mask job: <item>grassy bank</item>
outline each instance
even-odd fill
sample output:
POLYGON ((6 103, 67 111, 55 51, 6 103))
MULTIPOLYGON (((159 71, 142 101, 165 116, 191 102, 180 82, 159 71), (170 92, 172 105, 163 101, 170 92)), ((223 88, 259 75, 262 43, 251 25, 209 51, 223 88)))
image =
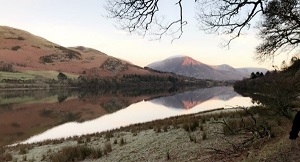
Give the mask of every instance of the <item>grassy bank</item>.
POLYGON ((254 107, 256 108, 246 109, 240 108, 228 110, 223 110, 179 116, 169 118, 145 123, 136 124, 114 130, 71 138, 55 140, 50 140, 38 143, 14 146, 4 148, 1 152, 2 154, 0 160, 17 161, 94 161, 187 161, 268 161, 275 157, 275 161, 281 158, 293 158, 292 156, 282 157, 280 151, 287 152, 290 148, 290 142, 288 139, 288 133, 292 122, 286 118, 271 117, 261 122, 261 112, 266 113, 263 107, 254 107), (260 129, 254 130, 264 125, 262 123, 267 122, 270 127, 267 131, 260 129))

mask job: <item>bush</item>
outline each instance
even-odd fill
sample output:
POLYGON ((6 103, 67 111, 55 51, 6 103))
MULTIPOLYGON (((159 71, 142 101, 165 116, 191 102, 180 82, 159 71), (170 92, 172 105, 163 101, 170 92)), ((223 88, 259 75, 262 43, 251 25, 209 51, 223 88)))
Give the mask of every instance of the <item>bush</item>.
POLYGON ((12 155, 10 153, 6 153, 4 154, 0 154, 0 161, 12 161, 13 159, 12 155))
POLYGON ((29 151, 25 148, 27 147, 21 147, 19 151, 19 154, 27 154, 28 152, 29 151))
POLYGON ((120 146, 123 146, 126 142, 124 138, 122 137, 120 140, 120 146))
POLYGON ((66 80, 67 78, 68 77, 64 74, 60 72, 59 71, 58 77, 57 75, 58 80, 66 80))
POLYGON ((24 40, 26 39, 20 36, 16 39, 20 40, 24 40))
POLYGON ((21 126, 17 123, 15 122, 14 122, 10 124, 12 125, 10 126, 17 128, 21 126))
POLYGON ((187 123, 185 123, 182 128, 186 131, 189 132, 190 131, 189 126, 187 123))
POLYGON ((14 69, 12 64, 2 63, 4 64, 0 64, 0 71, 10 72, 14 72, 14 69))
POLYGON ((104 153, 107 154, 112 151, 112 147, 110 142, 106 142, 108 143, 105 143, 103 150, 104 153))
POLYGON ((16 51, 20 49, 22 47, 20 46, 13 46, 11 49, 11 50, 16 51))
POLYGON ((66 147, 64 148, 59 152, 51 155, 50 159, 54 162, 60 162, 77 161, 81 161, 86 159, 87 158, 92 158, 96 159, 102 157, 102 150, 100 149, 93 148, 86 146, 74 146, 72 147, 66 147))
POLYGON ((42 63, 53 63, 54 61, 52 59, 51 55, 49 56, 44 56, 40 57, 40 59, 42 63))
POLYGON ((58 95, 57 99, 59 103, 62 103, 65 99, 69 98, 67 96, 63 95, 58 95))
POLYGON ((207 133, 208 132, 204 131, 202 133, 202 138, 203 140, 207 139, 207 133))

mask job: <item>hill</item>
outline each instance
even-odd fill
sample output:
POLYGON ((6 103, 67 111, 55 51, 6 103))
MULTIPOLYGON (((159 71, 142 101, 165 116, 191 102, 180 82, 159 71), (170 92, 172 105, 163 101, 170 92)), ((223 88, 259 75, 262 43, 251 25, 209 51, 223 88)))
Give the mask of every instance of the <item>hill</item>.
POLYGON ((146 66, 154 70, 168 72, 172 72, 176 74, 182 75, 190 77, 194 77, 200 79, 222 80, 240 80, 246 77, 249 77, 252 71, 250 70, 259 70, 265 72, 268 70, 266 69, 250 68, 246 68, 236 69, 226 64, 213 66, 212 65, 208 65, 193 59, 193 58, 186 56, 179 56, 175 57, 171 57, 164 60, 152 63, 146 66))
POLYGON ((154 73, 125 61, 108 55, 100 51, 93 49, 80 46, 67 48, 25 31, 5 26, 0 26, 0 65, 1 71, 18 71, 22 72, 33 71, 50 71, 63 72, 79 76, 79 75, 105 77, 121 76, 124 74, 140 74, 142 75, 154 73))

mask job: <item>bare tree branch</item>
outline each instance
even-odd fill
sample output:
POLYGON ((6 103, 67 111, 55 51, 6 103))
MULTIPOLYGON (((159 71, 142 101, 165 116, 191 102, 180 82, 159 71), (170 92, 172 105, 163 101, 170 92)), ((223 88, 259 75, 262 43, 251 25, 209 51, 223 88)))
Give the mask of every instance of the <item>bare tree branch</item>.
POLYGON ((297 48, 300 43, 300 2, 296 0, 274 0, 267 4, 266 10, 266 14, 264 16, 264 20, 262 24, 262 28, 260 36, 263 41, 263 43, 257 47, 257 53, 256 58, 263 61, 267 59, 272 58, 277 55, 284 51, 290 52, 297 48))
POLYGON ((113 0, 109 1, 107 1, 106 9, 110 18, 117 19, 121 29, 126 30, 131 33, 136 33, 144 36, 148 34, 155 36, 155 39, 161 39, 163 35, 172 35, 173 39, 178 39, 182 36, 183 32, 183 28, 187 23, 183 17, 183 11, 182 0, 178 0, 174 5, 178 6, 178 10, 179 12, 178 16, 171 16, 175 18, 170 22, 166 23, 159 21, 157 16, 159 12, 159 0, 113 0))
MULTIPOLYGON (((272 58, 277 55, 282 51, 286 52, 295 51, 300 42, 300 0, 195 0, 199 7, 196 14, 201 30, 207 31, 209 33, 213 33, 229 35, 231 37, 226 45, 230 45, 231 41, 237 38, 247 30, 253 27, 253 23, 260 21, 260 26, 261 31, 259 35, 263 41, 257 48, 257 52, 256 59, 263 61, 269 58, 272 58)), ((107 9, 109 17, 117 20, 120 28, 131 33, 137 33, 143 35, 150 35, 154 36, 156 40, 161 38, 165 35, 172 35, 172 42, 182 37, 184 30, 184 26, 188 23, 184 17, 184 8, 182 0, 177 0, 169 5, 177 7, 178 14, 166 13, 170 15, 167 20, 159 18, 161 3, 160 5, 161 0, 107 0, 106 11, 107 9)))
POLYGON ((197 18, 199 22, 200 29, 208 32, 209 33, 214 33, 232 35, 228 43, 228 44, 234 39, 240 36, 244 29, 249 29, 251 26, 250 22, 258 15, 264 13, 264 8, 266 4, 267 0, 198 0, 200 6, 199 13, 197 13, 197 18))

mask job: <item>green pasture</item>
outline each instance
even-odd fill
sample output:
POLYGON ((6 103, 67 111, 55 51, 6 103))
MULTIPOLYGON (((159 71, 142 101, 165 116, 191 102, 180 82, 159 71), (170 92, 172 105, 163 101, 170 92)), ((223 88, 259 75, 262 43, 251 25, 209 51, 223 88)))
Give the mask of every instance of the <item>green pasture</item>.
MULTIPOLYGON (((34 71, 30 70, 28 71, 24 71, 24 73, 30 75, 34 76, 41 77, 49 79, 53 79, 57 80, 57 75, 58 77, 59 72, 55 71, 34 71)), ((73 79, 79 78, 78 77, 78 75, 67 73, 63 72, 68 78, 73 79)))
MULTIPOLYGON (((57 80, 57 75, 60 73, 56 71, 38 71, 28 70, 30 71, 18 72, 8 72, 0 71, 0 81, 4 79, 19 80, 32 80, 41 78, 52 79, 57 80)), ((63 73, 68 76, 67 77, 71 79, 75 79, 78 78, 78 75, 67 73, 63 73)))
POLYGON ((36 78, 37 77, 31 74, 18 72, 6 72, 0 71, 0 81, 4 79, 20 80, 32 80, 36 78))

